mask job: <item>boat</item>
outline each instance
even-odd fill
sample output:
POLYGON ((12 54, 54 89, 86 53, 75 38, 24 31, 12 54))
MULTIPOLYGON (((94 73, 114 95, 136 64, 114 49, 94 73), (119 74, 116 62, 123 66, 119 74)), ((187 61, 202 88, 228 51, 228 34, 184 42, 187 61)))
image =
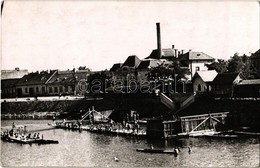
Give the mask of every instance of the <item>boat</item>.
POLYGON ((57 144, 60 143, 56 140, 51 140, 39 139, 35 139, 34 143, 43 144, 57 144))
POLYGON ((149 153, 153 153, 166 154, 176 154, 176 151, 172 150, 168 150, 156 149, 145 149, 139 148, 135 150, 139 152, 149 153))
POLYGON ((227 134, 214 134, 212 135, 205 135, 205 137, 212 138, 227 139, 238 138, 238 135, 235 135, 231 134, 233 135, 227 134))

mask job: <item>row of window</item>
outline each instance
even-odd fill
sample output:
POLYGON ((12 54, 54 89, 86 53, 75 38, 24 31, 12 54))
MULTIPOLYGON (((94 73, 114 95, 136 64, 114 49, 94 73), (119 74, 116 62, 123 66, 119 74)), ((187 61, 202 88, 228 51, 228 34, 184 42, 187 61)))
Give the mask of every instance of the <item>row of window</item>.
POLYGON ((15 89, 3 89, 2 92, 4 94, 15 94, 15 92, 16 94, 15 89))
MULTIPOLYGON (((49 91, 49 93, 58 93, 67 92, 69 91, 69 87, 71 91, 71 87, 70 86, 66 86, 62 87, 64 86, 56 87, 58 86, 53 87, 49 86, 51 87, 48 87, 49 91)), ((32 87, 30 88, 23 88, 25 89, 25 93, 31 93, 29 94, 36 93, 40 93, 40 89, 39 87, 35 87, 35 91, 34 93, 34 88, 32 87)), ((45 93, 46 91, 44 86, 42 86, 41 89, 41 93, 45 93)))

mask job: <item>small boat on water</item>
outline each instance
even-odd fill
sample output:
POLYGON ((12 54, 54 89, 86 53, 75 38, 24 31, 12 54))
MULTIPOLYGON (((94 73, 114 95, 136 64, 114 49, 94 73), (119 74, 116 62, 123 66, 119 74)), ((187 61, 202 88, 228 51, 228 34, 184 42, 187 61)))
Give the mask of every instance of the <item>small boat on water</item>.
POLYGON ((174 150, 169 150, 155 149, 145 149, 139 148, 135 150, 139 152, 149 153, 153 153, 166 154, 176 154, 176 151, 174 150))
POLYGON ((60 141, 54 140, 49 140, 41 139, 37 139, 32 143, 45 144, 58 144, 59 142, 60 141))
POLYGON ((235 135, 231 134, 233 135, 227 134, 215 134, 211 135, 207 135, 204 137, 212 138, 225 139, 229 139, 238 138, 238 135, 235 135))

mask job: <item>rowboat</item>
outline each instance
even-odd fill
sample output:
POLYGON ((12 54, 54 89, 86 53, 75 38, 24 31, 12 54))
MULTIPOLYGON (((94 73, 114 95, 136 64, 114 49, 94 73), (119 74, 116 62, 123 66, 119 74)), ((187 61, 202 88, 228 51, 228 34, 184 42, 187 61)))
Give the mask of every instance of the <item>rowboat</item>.
POLYGON ((223 134, 222 134, 217 134, 213 135, 206 135, 205 137, 213 138, 226 139, 238 138, 238 135, 223 134))
POLYGON ((135 150, 139 152, 149 153, 153 153, 168 154, 176 154, 176 151, 172 150, 168 150, 156 149, 143 149, 139 148, 135 150))
POLYGON ((49 140, 41 139, 37 139, 33 142, 35 143, 42 144, 57 144, 60 143, 56 140, 49 140))

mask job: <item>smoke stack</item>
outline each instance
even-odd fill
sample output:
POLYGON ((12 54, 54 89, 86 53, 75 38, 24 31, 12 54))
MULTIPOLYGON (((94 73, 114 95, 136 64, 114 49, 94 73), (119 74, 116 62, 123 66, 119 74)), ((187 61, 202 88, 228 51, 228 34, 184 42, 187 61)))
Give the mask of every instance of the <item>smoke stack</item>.
POLYGON ((176 46, 172 45, 172 49, 176 48, 174 47, 176 46))
POLYGON ((158 57, 156 58, 160 59, 162 54, 161 51, 161 40, 160 27, 160 23, 156 23, 157 33, 157 47, 158 57))

